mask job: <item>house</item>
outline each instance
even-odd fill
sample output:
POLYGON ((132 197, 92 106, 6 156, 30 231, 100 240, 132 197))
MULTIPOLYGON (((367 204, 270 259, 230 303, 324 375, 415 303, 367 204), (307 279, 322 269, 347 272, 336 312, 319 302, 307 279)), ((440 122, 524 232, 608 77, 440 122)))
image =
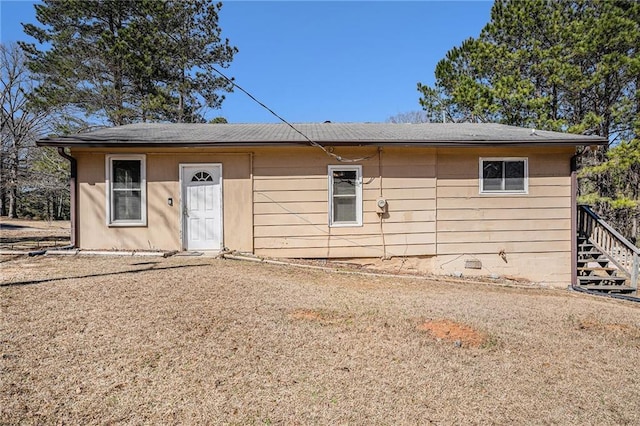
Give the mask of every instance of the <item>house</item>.
POLYGON ((575 147, 607 144, 604 138, 544 131, 494 124, 408 124, 352 123, 282 124, 157 124, 143 123, 99 130, 83 134, 40 139, 37 145, 59 147, 60 154, 72 160, 74 244, 81 249, 143 250, 234 250, 267 257, 292 258, 404 258, 418 260, 422 267, 433 272, 512 276, 563 287, 575 280, 576 220, 575 147))

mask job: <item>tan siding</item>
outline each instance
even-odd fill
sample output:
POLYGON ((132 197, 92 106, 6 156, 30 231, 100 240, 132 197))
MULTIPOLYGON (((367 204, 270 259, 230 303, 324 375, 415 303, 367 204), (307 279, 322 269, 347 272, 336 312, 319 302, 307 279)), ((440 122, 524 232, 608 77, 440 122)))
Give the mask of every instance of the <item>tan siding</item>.
POLYGON ((556 229, 567 230, 571 230, 571 220, 566 218, 560 219, 535 219, 513 220, 494 220, 490 219, 462 221, 450 220, 452 221, 442 220, 438 220, 438 230, 443 233, 451 231, 463 232, 476 231, 537 231, 541 229, 548 230, 556 229))
MULTIPOLYGON (((256 196, 254 201, 257 203, 275 203, 298 202, 312 202, 327 201, 327 190, 306 190, 300 183, 297 190, 280 190, 277 186, 269 190, 255 191, 256 196)), ((308 182, 308 180, 300 182, 308 182)))
POLYGON ((147 155, 148 227, 108 228, 105 223, 104 154, 143 151, 134 149, 118 151, 101 149, 75 152, 79 162, 80 244, 85 248, 147 248, 180 249, 180 228, 178 163, 223 163, 224 226, 225 244, 228 248, 274 257, 347 257, 426 256, 435 273, 462 271, 466 274, 499 274, 553 283, 567 283, 570 277, 571 199, 569 160, 573 153, 571 148, 384 148, 380 157, 375 147, 335 148, 335 154, 348 158, 369 157, 357 163, 363 168, 363 227, 328 227, 328 188, 327 165, 344 165, 314 147, 289 147, 218 151, 214 147, 186 151, 173 149, 147 155), (529 161, 529 194, 506 195, 478 194, 478 157, 527 157, 529 161), (389 201, 381 228, 374 201, 381 195, 389 201), (481 259, 484 269, 477 271, 464 270, 467 259, 481 259), (167 197, 174 197, 174 207, 167 206, 167 197))
MULTIPOLYGON (((254 222, 256 227, 265 226, 309 225, 320 226, 328 232, 329 228, 328 223, 328 215, 326 212, 320 213, 308 213, 304 214, 287 212, 279 214, 257 214, 254 222)), ((435 211, 412 211, 408 212, 397 212, 389 215, 389 218, 385 219, 383 223, 384 229, 402 229, 403 224, 407 224, 407 230, 414 226, 420 227, 420 223, 430 227, 433 226, 435 232, 435 211)), ((368 225, 375 225, 379 228, 380 220, 378 215, 372 211, 364 213, 363 218, 364 227, 368 229, 368 225)), ((331 229, 352 230, 356 233, 360 233, 357 227, 334 227, 331 229)))
MULTIPOLYGON (((280 185, 278 180, 272 187, 262 184, 262 190, 254 190, 258 196, 255 201, 256 203, 265 202, 269 203, 276 202, 309 202, 328 201, 328 193, 325 185, 325 189, 313 189, 315 180, 309 179, 297 181, 293 188, 287 189, 280 185), (312 183, 308 189, 306 185, 310 183, 312 183)), ((435 200, 435 188, 431 188, 385 189, 383 194, 386 199, 399 201, 410 200, 435 200)), ((380 195, 379 186, 376 181, 369 181, 363 189, 363 200, 374 200, 380 195), (371 186, 376 184, 376 188, 371 186)), ((262 181, 265 182, 273 182, 271 181, 262 181)))
POLYGON ((503 148, 497 147, 483 147, 479 148, 439 148, 437 152, 438 156, 437 164, 439 173, 443 172, 442 176, 446 176, 448 172, 455 172, 449 175, 458 176, 468 170, 462 170, 462 168, 442 170, 443 162, 449 161, 460 166, 464 163, 469 164, 474 164, 475 168, 472 174, 477 175, 478 169, 477 157, 526 157, 531 160, 536 158, 545 160, 534 170, 530 170, 530 174, 534 176, 538 174, 546 176, 562 176, 570 171, 570 165, 565 163, 565 160, 571 157, 575 152, 574 148, 568 147, 515 147, 511 148, 507 147, 503 148))
POLYGON ((119 227, 106 225, 105 155, 111 153, 145 153, 141 150, 96 149, 91 151, 74 150, 73 154, 78 160, 78 180, 80 193, 78 214, 79 224, 79 246, 84 249, 153 250, 178 250, 182 248, 180 200, 179 163, 221 163, 223 171, 223 209, 224 245, 232 249, 243 251, 253 251, 252 227, 250 153, 220 153, 215 150, 200 150, 146 154, 147 202, 147 226, 119 227), (168 206, 167 198, 173 198, 173 206, 168 206))
MULTIPOLYGON (((528 194, 519 195, 522 197, 571 197, 571 187, 566 185, 540 185, 537 181, 533 184, 530 184, 528 194)), ((443 198, 464 198, 477 197, 479 194, 479 188, 476 186, 462 186, 458 187, 446 186, 439 186, 437 192, 438 197, 443 198)), ((491 197, 491 195, 483 194, 482 197, 491 197)), ((510 198, 516 195, 509 195, 510 198)))
POLYGON ((429 269, 443 273, 461 273, 467 276, 497 274, 506 277, 523 278, 561 288, 565 288, 571 280, 571 271, 565 266, 571 264, 570 252, 564 251, 551 251, 547 250, 540 252, 517 253, 509 250, 504 259, 494 253, 466 255, 457 254, 447 255, 441 255, 433 259, 429 269), (480 261, 483 269, 479 270, 465 269, 466 260, 480 261))
MULTIPOLYGON (((464 178, 440 178, 438 184, 438 188, 451 187, 464 187, 475 188, 478 193, 478 169, 476 165, 474 177, 464 178)), ((533 186, 565 186, 567 176, 542 176, 536 177, 533 186)), ((529 183, 531 188, 531 180, 529 183)))
MULTIPOLYGON (((409 158, 406 165, 389 166, 385 166, 383 161, 382 173, 384 177, 390 179, 412 179, 422 177, 422 178, 429 177, 435 177, 436 168, 435 165, 429 164, 426 165, 422 164, 411 164, 409 158)), ((434 154, 418 154, 416 155, 432 155, 434 154)), ((413 154, 407 153, 407 157, 413 154)))
MULTIPOLYGON (((366 226, 360 227, 351 227, 347 228, 337 227, 330 228, 325 225, 308 226, 308 223, 286 225, 280 223, 270 226, 256 226, 255 237, 280 237, 283 233, 282 227, 286 227, 286 234, 296 236, 328 236, 329 234, 342 236, 357 235, 370 235, 371 231, 371 227, 366 226)), ((385 223, 383 226, 385 236, 397 234, 401 235, 417 233, 435 233, 435 222, 415 222, 401 223, 385 223)), ((374 235, 381 235, 377 231, 374 235)))
POLYGON ((329 227, 328 165, 347 165, 314 150, 290 148, 285 150, 263 149, 256 150, 254 160, 254 220, 255 248, 257 254, 296 257, 352 257, 381 256, 384 252, 382 232, 385 245, 394 246, 396 252, 426 255, 435 253, 435 158, 433 149, 385 149, 379 159, 376 148, 349 149, 336 148, 336 154, 349 158, 372 156, 358 164, 363 168, 363 227, 329 227), (383 197, 388 200, 388 211, 384 218, 382 231, 375 203, 381 192, 383 197))
POLYGON ((300 163, 299 161, 288 167, 270 167, 263 158, 262 162, 258 160, 258 164, 254 165, 254 176, 257 178, 266 180, 271 178, 276 179, 282 179, 288 176, 296 176, 302 180, 305 180, 311 178, 325 176, 327 172, 326 167, 310 164, 307 166, 296 166, 300 163))
POLYGON ((382 165, 384 169, 388 170, 396 166, 400 166, 400 168, 405 168, 409 165, 414 166, 436 166, 435 148, 404 148, 384 147, 382 156, 384 161, 382 165))
MULTIPOLYGON (((328 214, 328 197, 321 201, 293 202, 280 202, 269 200, 269 192, 255 192, 255 203, 254 208, 256 215, 264 214, 279 213, 301 214, 302 213, 321 213, 328 214)), ((388 208, 389 216, 385 218, 385 221, 396 221, 399 215, 405 215, 405 213, 414 213, 426 211, 435 211, 435 206, 432 200, 405 200, 401 202, 390 200, 388 208)), ((366 218, 367 212, 375 214, 375 199, 365 199, 363 203, 364 214, 366 218)))
MULTIPOLYGON (((558 241, 553 240, 549 241, 537 241, 531 242, 527 241, 517 242, 474 242, 474 244, 468 243, 442 243, 438 242, 438 251, 444 255, 453 254, 493 254, 497 255, 503 250, 507 256, 511 253, 532 254, 554 252, 570 252, 571 246, 571 242, 568 240, 558 241)), ((535 257, 531 257, 531 268, 544 269, 546 265, 537 264, 535 257)), ((526 278, 527 274, 524 273, 520 275, 526 278)), ((565 269, 569 270, 569 264, 565 269)))
POLYGON ((382 183, 383 189, 398 189, 421 188, 435 188, 435 178, 431 178, 415 177, 410 179, 406 178, 391 177, 385 176, 382 183))
MULTIPOLYGON (((290 248, 276 249, 260 249, 261 256, 273 257, 292 258, 379 258, 386 255, 395 257, 406 256, 423 256, 425 248, 418 245, 403 245, 387 245, 385 250, 379 245, 367 247, 353 245, 350 247, 313 248, 306 247, 289 249, 290 248)), ((427 246, 426 250, 433 250, 432 247, 427 246)))
POLYGON ((521 242, 526 243, 536 241, 563 241, 567 239, 567 232, 571 229, 565 229, 543 230, 538 229, 536 230, 519 230, 515 232, 512 230, 471 231, 459 232, 441 232, 438 236, 438 243, 443 245, 449 243, 484 244, 492 242, 521 242))
MULTIPOLYGON (((434 209, 430 210, 409 210, 405 211, 401 210, 397 211, 393 210, 390 205, 389 212, 389 216, 385 220, 385 224, 394 222, 403 223, 418 222, 431 223, 431 222, 435 223, 436 217, 436 212, 434 209)), ((422 203, 423 209, 427 203, 422 203)))
POLYGON ((462 270, 465 263, 459 259, 482 257, 485 273, 499 273, 525 277, 535 280, 566 280, 570 275, 570 262, 565 261, 570 258, 571 242, 571 190, 569 165, 572 149, 505 149, 443 149, 438 151, 437 210, 437 264, 444 271, 462 270), (529 178, 527 194, 479 194, 479 157, 528 157, 529 178), (555 276, 549 276, 547 271, 555 271, 555 276), (537 260, 542 257, 546 258, 544 262, 537 260))
POLYGON ((261 215, 270 214, 296 214, 303 215, 315 213, 323 213, 325 220, 327 217, 327 200, 315 202, 273 202, 267 198, 268 194, 261 192, 256 192, 254 195, 254 211, 256 221, 261 215))
POLYGON ((269 176, 271 177, 258 176, 254 182, 254 191, 261 192, 265 192, 272 191, 277 188, 277 190, 297 191, 301 190, 310 191, 320 190, 321 191, 327 191, 328 184, 328 180, 326 176, 303 176, 295 179, 269 176), (301 188, 300 182, 304 180, 304 184, 301 188))
POLYGON ((468 209, 477 210, 509 208, 527 209, 536 208, 561 208, 570 204, 570 197, 535 197, 523 195, 516 195, 508 196, 487 197, 486 196, 469 198, 447 198, 443 197, 438 199, 438 209, 468 209))
POLYGON ((470 221, 493 220, 516 220, 516 221, 533 219, 569 219, 571 212, 570 207, 560 208, 537 208, 521 209, 514 205, 513 208, 497 209, 438 209, 437 214, 438 222, 443 221, 470 221))
MULTIPOLYGON (((436 192, 435 187, 435 180, 427 183, 433 187, 419 187, 395 189, 384 189, 383 194, 388 201, 397 201, 396 205, 402 206, 405 200, 424 200, 428 201, 435 200, 436 192)), ((376 192, 369 197, 369 199, 379 196, 379 192, 376 192)))
MULTIPOLYGON (((255 242, 256 248, 294 248, 317 247, 327 247, 328 243, 331 247, 362 247, 382 246, 382 238, 380 234, 368 235, 362 235, 350 234, 348 235, 297 236, 274 238, 270 237, 268 238, 256 237, 255 242)), ((433 232, 425 233, 410 233, 385 235, 385 240, 388 245, 426 245, 434 243, 435 237, 433 232)))

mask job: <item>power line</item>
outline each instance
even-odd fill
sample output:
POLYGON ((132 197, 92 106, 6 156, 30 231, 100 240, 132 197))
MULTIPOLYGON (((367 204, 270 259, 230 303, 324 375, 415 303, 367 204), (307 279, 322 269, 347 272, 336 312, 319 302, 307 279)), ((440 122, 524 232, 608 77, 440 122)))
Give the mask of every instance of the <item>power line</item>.
POLYGON ((322 150, 329 156, 334 158, 339 161, 348 163, 359 162, 372 158, 375 155, 352 159, 348 159, 331 152, 318 142, 314 141, 288 121, 259 100, 246 90, 240 86, 215 67, 210 67, 219 75, 233 86, 248 96, 252 100, 265 109, 270 113, 292 129, 293 130, 300 135, 312 145, 322 150))
MULTIPOLYGON (((349 159, 351 158, 345 158, 330 151, 318 142, 314 141, 288 121, 254 96, 214 66, 210 64, 208 60, 196 53, 196 57, 209 65, 212 70, 219 75, 230 84, 242 92, 255 102, 293 130, 300 135, 313 146, 321 149, 324 153, 340 162, 351 163, 360 162, 374 157, 375 154, 359 158, 349 159)), ((173 34, 166 32, 165 34, 175 42, 178 43, 183 43, 179 40, 173 34)))

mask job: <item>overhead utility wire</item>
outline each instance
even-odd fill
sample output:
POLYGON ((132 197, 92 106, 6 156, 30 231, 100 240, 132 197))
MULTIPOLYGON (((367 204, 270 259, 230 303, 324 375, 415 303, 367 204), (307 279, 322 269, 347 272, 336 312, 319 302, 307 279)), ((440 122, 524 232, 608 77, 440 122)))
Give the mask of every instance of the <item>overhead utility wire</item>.
MULTIPOLYGON (((233 87, 238 89, 245 94, 251 99, 300 135, 312 145, 320 149, 329 156, 341 162, 350 163, 363 161, 374 157, 376 155, 373 155, 352 159, 342 157, 330 151, 318 142, 314 141, 301 131, 262 102, 260 101, 250 93, 235 82, 214 66, 211 66, 211 69, 221 76, 225 80, 233 86, 233 87)), ((165 34, 175 42, 182 43, 173 34, 167 33, 165 34)), ((206 63, 207 61, 202 57, 198 57, 206 63)))
POLYGON ((318 142, 314 141, 284 118, 270 108, 232 80, 216 68, 212 66, 212 69, 233 86, 238 89, 259 105, 265 109, 293 130, 300 135, 312 145, 324 151, 328 156, 332 157, 341 162, 360 162, 371 158, 375 155, 352 159, 342 157, 330 151, 318 142))

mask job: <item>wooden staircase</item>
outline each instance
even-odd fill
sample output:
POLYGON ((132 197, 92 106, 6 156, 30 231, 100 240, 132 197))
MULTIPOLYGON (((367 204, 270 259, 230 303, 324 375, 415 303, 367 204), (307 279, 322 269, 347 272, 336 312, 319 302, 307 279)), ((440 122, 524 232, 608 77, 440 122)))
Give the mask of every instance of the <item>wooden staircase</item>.
POLYGON ((640 250, 623 237, 608 224, 599 217, 587 206, 579 206, 578 213, 577 270, 577 288, 596 292, 625 294, 637 292, 640 272, 640 250))
POLYGON ((578 285, 582 288, 594 291, 622 293, 631 293, 635 291, 631 286, 628 277, 619 275, 619 269, 611 266, 611 262, 608 257, 597 248, 584 236, 578 236, 578 250, 577 271, 578 285))

